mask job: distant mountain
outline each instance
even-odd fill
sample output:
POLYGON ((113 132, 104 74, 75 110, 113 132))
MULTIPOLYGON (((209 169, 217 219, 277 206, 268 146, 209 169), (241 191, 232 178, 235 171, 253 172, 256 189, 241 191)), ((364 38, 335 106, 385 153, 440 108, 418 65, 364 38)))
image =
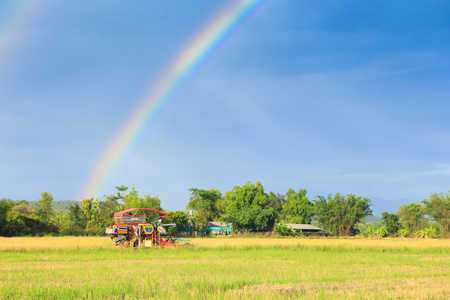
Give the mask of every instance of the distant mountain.
POLYGON ((372 216, 368 216, 365 218, 365 222, 368 223, 375 223, 382 222, 382 218, 381 215, 375 215, 375 214, 372 216))
MULTIPOLYGON (((81 203, 80 201, 68 200, 56 200, 55 202, 54 200, 52 206, 53 210, 58 211, 63 210, 61 211, 66 212, 68 211, 70 206, 76 204, 76 203, 80 204, 81 203)), ((36 207, 38 201, 28 201, 29 205, 36 207)))
POLYGON ((400 199, 390 200, 384 198, 378 197, 367 197, 372 201, 373 205, 372 204, 371 208, 373 211, 374 215, 377 214, 381 215, 382 212, 396 213, 397 212, 400 205, 408 204, 416 201, 414 201, 404 198, 400 199))

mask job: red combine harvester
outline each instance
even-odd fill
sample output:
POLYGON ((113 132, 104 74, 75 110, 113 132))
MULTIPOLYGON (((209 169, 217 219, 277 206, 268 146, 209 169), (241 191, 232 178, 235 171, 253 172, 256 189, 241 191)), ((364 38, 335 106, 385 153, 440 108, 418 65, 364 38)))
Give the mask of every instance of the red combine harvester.
POLYGON ((161 219, 169 216, 165 213, 154 209, 146 208, 131 208, 126 210, 121 211, 114 214, 114 224, 107 227, 105 233, 111 236, 111 240, 115 243, 116 247, 151 247, 160 246, 164 247, 173 246, 183 246, 189 243, 189 240, 185 239, 174 239, 167 235, 167 230, 163 227, 175 227, 177 224, 162 224, 161 219), (149 211, 159 216, 148 221, 146 215, 138 215, 136 214, 138 210, 149 211))

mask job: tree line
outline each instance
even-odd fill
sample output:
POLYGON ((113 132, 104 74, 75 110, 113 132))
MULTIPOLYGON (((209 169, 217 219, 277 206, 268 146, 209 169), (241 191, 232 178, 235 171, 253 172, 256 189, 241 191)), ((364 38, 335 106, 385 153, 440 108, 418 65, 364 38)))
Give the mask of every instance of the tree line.
POLYGON ((372 224, 361 226, 360 230, 363 235, 368 236, 376 236, 381 237, 392 236, 407 237, 405 236, 416 237, 435 237, 440 236, 446 238, 450 238, 450 193, 438 193, 432 194, 429 198, 422 201, 401 205, 397 213, 382 212, 382 222, 379 224, 372 224))
POLYGON ((258 182, 248 182, 241 186, 237 186, 223 194, 218 189, 203 189, 193 188, 189 189, 191 194, 185 211, 165 211, 158 196, 146 195, 142 196, 133 188, 118 186, 114 194, 104 196, 102 200, 90 198, 70 206, 67 212, 52 210, 53 196, 48 192, 43 192, 35 208, 25 200, 15 201, 4 198, 0 200, 0 236, 30 236, 50 234, 55 235, 103 235, 106 227, 112 223, 114 213, 128 208, 139 207, 147 207, 166 212, 170 217, 163 222, 178 224, 176 228, 170 228, 170 234, 184 231, 186 227, 194 228, 205 233, 207 221, 231 222, 234 231, 247 232, 277 231, 281 235, 299 235, 285 224, 316 224, 332 236, 346 236, 360 234, 368 236, 435 236, 450 237, 450 194, 432 194, 429 199, 400 206, 397 213, 382 213, 382 222, 378 224, 364 224, 365 217, 372 215, 372 202, 368 198, 351 194, 346 195, 338 194, 325 196, 318 196, 313 200, 308 199, 306 189, 295 190, 291 188, 284 194, 270 192, 266 193, 262 184, 258 182))
MULTIPOLYGON (((104 196, 102 201, 92 198, 82 199, 80 203, 76 203, 70 206, 67 212, 53 210, 52 205, 54 200, 52 195, 46 191, 43 192, 35 207, 31 205, 25 200, 19 201, 14 201, 4 198, 0 201, 0 236, 28 236, 51 235, 103 235, 106 227, 113 223, 113 216, 116 212, 130 208, 139 207, 147 207, 162 211, 161 202, 158 196, 153 197, 150 195, 141 196, 134 188, 128 191, 128 187, 122 186, 118 186, 115 194, 104 196)), ((187 224, 187 216, 185 212, 179 211, 178 212, 166 211, 169 215, 169 219, 164 219, 165 222, 172 223, 177 223, 177 228, 170 228, 170 233, 175 233, 183 230, 187 224)), ((157 217, 157 215, 152 216, 150 212, 148 217, 157 217)))

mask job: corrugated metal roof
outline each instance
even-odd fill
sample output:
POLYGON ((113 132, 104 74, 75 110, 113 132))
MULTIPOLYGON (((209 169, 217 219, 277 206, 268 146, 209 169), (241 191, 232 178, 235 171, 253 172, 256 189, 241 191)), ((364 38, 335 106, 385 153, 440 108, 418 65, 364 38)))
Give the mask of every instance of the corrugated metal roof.
POLYGON ((286 224, 287 227, 298 230, 302 230, 319 231, 323 231, 323 229, 313 225, 309 224, 286 224))
POLYGON ((227 227, 231 225, 232 225, 232 223, 220 222, 207 222, 206 227, 227 227))

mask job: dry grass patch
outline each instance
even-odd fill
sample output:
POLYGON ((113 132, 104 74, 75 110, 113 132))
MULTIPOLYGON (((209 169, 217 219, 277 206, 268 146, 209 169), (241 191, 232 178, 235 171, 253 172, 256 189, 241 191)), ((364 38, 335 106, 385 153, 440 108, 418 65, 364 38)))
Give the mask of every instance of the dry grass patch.
MULTIPOLYGON (((406 238, 396 239, 372 239, 350 238, 250 238, 228 237, 220 237, 216 238, 190 238, 192 247, 211 248, 236 247, 240 248, 245 247, 271 247, 275 246, 284 247, 322 247, 359 250, 362 249, 382 249, 387 250, 397 248, 423 249, 428 248, 450 248, 450 240, 444 239, 410 239, 406 238)), ((111 241, 109 237, 17 237, 15 238, 0 238, 0 251, 10 250, 17 251, 58 250, 108 249, 113 249, 114 245, 111 241)), ((120 249, 120 251, 133 251, 133 249, 120 249)))
POLYGON ((14 237, 12 238, 0 238, 0 251, 10 250, 19 251, 53 250, 64 250, 85 249, 108 248, 115 248, 109 237, 14 237))

